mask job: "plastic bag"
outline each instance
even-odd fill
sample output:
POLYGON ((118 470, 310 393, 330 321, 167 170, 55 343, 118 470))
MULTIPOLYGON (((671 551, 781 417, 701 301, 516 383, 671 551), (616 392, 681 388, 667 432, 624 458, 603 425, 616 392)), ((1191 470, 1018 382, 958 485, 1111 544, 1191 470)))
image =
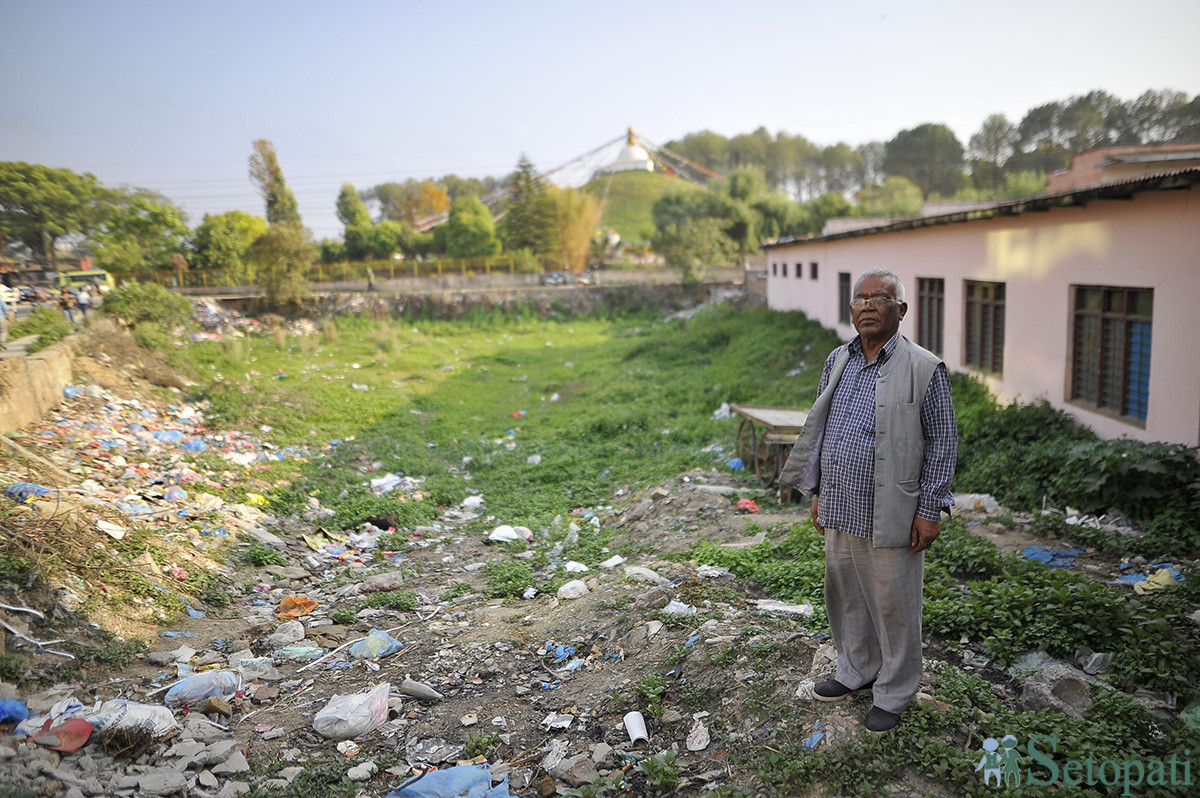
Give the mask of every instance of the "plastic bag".
POLYGON ((379 659, 398 652, 403 648, 403 644, 386 633, 376 629, 371 629, 366 637, 353 644, 349 650, 349 656, 354 659, 379 659))
POLYGON ((241 679, 237 673, 229 670, 203 672, 191 677, 171 688, 163 699, 166 706, 176 709, 183 706, 189 706, 211 696, 226 698, 232 698, 240 687, 241 679))
POLYGON ((290 595, 285 597, 280 601, 276 618, 281 619, 294 619, 309 614, 318 607, 318 602, 305 596, 290 595))
POLYGON ((169 733, 177 727, 172 711, 166 707, 133 702, 122 699, 115 699, 100 703, 86 718, 96 732, 101 732, 113 729, 123 729, 147 731, 157 738, 169 733))
POLYGON ((0 724, 18 723, 29 717, 29 712, 25 702, 17 700, 0 700, 0 724))
POLYGON ((326 706, 316 714, 312 723, 313 729, 326 738, 337 740, 347 739, 368 733, 383 724, 387 719, 388 701, 391 685, 385 682, 372 689, 369 693, 346 695, 336 694, 332 696, 326 706))
POLYGON ((581 580, 572 580, 560 586, 557 594, 559 598, 568 599, 578 599, 591 592, 586 583, 581 580))
POLYGON ((7 485, 6 494, 20 503, 28 501, 32 498, 48 496, 58 497, 56 492, 36 484, 25 482, 17 482, 7 485))
POLYGON ((301 621, 295 620, 291 620, 283 623, 278 626, 275 632, 267 637, 268 643, 276 647, 280 647, 299 642, 305 638, 305 629, 301 621))

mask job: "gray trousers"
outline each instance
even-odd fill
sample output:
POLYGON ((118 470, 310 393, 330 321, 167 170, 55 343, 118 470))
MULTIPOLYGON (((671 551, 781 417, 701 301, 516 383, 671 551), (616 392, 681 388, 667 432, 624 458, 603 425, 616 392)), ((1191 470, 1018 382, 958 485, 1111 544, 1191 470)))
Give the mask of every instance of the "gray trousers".
POLYGON ((924 553, 914 554, 907 548, 875 548, 870 540, 827 529, 825 537, 826 566, 825 575, 825 599, 833 639, 838 652, 836 680, 854 690, 874 680, 874 704, 884 710, 899 714, 912 700, 919 688, 923 666, 921 621, 924 553))

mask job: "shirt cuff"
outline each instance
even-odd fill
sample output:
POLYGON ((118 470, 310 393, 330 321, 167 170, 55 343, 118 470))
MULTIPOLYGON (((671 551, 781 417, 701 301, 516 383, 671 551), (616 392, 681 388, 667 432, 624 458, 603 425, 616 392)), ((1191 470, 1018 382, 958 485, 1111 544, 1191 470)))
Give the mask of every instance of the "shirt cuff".
POLYGON ((937 507, 928 507, 924 505, 919 505, 916 513, 918 517, 931 521, 939 522, 942 508, 937 507))

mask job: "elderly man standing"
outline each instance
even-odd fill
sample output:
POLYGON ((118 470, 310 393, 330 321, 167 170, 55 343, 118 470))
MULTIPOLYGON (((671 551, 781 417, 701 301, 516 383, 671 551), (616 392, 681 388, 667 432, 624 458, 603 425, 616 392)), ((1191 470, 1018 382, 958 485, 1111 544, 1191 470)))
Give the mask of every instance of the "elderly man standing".
POLYGON ((812 410, 779 480, 814 495, 811 511, 816 530, 826 538, 825 598, 833 639, 838 651, 836 676, 814 687, 814 696, 820 701, 840 701, 859 691, 872 690, 874 702, 864 725, 873 733, 892 730, 919 688, 923 665, 921 624, 924 552, 940 533, 940 513, 953 503, 949 487, 956 460, 957 434, 946 365, 897 331, 907 311, 903 283, 893 272, 878 268, 866 270, 855 284, 850 314, 858 336, 828 356, 812 410))

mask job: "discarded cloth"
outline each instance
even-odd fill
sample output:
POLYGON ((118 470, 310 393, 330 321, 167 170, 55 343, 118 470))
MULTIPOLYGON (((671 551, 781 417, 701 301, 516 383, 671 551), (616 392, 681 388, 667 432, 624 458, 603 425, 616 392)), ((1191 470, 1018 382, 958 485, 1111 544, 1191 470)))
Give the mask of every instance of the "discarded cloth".
POLYGON ((1134 590, 1139 594, 1143 594, 1161 591, 1166 588, 1176 585, 1178 581, 1169 568, 1161 568, 1145 579, 1134 583, 1134 590))
POLYGON ((507 776, 494 787, 488 768, 482 765, 460 765, 430 772, 421 776, 410 779, 398 789, 391 791, 385 798, 510 798, 507 776))

